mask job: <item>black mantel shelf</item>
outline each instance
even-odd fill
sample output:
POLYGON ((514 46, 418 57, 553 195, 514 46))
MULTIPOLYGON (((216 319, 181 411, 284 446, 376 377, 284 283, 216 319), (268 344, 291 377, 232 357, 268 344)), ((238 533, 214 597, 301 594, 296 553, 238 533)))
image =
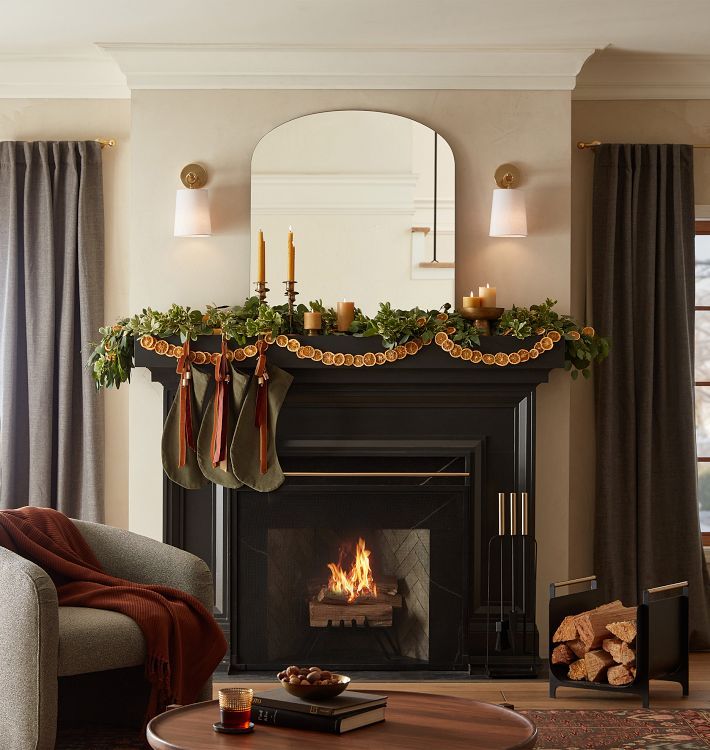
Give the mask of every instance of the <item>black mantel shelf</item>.
MULTIPOLYGON (((327 373, 327 381, 381 383, 395 381, 418 382, 417 373, 425 373, 429 382, 439 372, 448 383, 539 383, 548 381, 549 371, 564 366, 564 342, 558 342, 553 349, 523 363, 505 366, 477 364, 452 357, 433 343, 416 354, 395 362, 367 367, 328 366, 311 360, 298 358, 295 354, 273 344, 268 351, 268 360, 283 369, 299 372, 299 378, 319 380, 319 373, 327 373)), ((294 335, 293 338, 325 351, 359 354, 384 351, 379 337, 327 336, 308 336, 294 335)), ((150 369, 154 380, 162 381, 171 373, 175 373, 175 359, 143 349, 137 341, 135 348, 135 366, 150 369)), ((522 348, 530 349, 538 340, 538 336, 522 340, 507 336, 482 337, 478 349, 483 353, 514 352, 522 348)), ((217 353, 221 345, 221 336, 201 336, 197 342, 192 342, 192 348, 217 353)), ((255 357, 238 363, 238 368, 245 370, 254 369, 255 357)), ((168 337, 168 342, 180 344, 178 337, 168 337)), ((203 365, 201 369, 209 369, 211 365, 203 365)))

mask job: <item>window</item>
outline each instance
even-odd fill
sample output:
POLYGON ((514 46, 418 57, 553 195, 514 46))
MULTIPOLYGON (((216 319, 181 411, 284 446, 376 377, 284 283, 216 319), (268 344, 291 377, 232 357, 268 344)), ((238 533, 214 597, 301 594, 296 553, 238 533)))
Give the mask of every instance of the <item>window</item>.
POLYGON ((698 460, 698 493, 701 529, 704 545, 710 545, 710 220, 696 220, 695 254, 695 276, 696 280, 695 309, 695 403, 696 438, 698 460))

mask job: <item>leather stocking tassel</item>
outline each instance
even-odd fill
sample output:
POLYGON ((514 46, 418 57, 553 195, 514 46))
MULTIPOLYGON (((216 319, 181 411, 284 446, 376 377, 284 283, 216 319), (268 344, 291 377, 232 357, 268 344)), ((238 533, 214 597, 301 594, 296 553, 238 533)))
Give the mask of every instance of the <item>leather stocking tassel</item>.
POLYGON ((189 339, 183 344, 183 353, 179 359, 176 370, 180 375, 180 414, 179 437, 179 457, 178 466, 183 467, 186 462, 186 453, 188 445, 194 452, 195 448, 195 438, 193 430, 191 387, 191 365, 189 357, 190 351, 190 343, 189 339))
POLYGON ((266 474, 268 467, 268 378, 266 352, 268 345, 265 341, 260 340, 256 343, 259 355, 255 370, 255 376, 258 380, 258 387, 256 401, 255 424, 259 429, 260 474, 266 474))
POLYGON ((226 356, 227 350, 226 342, 223 336, 221 355, 215 365, 215 393, 213 401, 213 428, 211 446, 211 458, 214 468, 221 465, 226 471, 227 449, 227 439, 229 412, 228 406, 230 375, 229 363, 226 356))

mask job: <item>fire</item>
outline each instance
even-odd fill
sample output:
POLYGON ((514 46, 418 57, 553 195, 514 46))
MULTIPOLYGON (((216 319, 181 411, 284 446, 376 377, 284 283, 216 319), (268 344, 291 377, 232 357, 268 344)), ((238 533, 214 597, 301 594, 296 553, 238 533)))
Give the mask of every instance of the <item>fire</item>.
POLYGON ((341 566, 342 559, 337 563, 327 563, 331 574, 327 589, 338 594, 347 595, 349 604, 361 596, 377 597, 377 591, 370 563, 371 550, 366 549, 364 538, 360 538, 357 544, 355 556, 351 569, 347 574, 341 566))

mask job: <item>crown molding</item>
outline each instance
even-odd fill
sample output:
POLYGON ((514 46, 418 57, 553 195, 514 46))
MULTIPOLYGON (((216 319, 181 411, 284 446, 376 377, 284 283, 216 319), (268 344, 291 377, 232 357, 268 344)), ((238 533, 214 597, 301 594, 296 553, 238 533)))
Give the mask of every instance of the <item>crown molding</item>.
POLYGON ((137 44, 110 43, 97 45, 114 59, 125 76, 130 89, 480 89, 571 90, 575 85, 577 74, 588 57, 595 51, 591 48, 509 48, 450 46, 335 46, 232 44, 137 44))
POLYGON ((122 99, 130 98, 130 92, 124 76, 113 59, 96 49, 85 53, 23 54, 0 54, 0 98, 59 98, 122 99))
POLYGON ((577 85, 572 94, 573 99, 578 100, 686 99, 710 99, 710 55, 656 55, 607 50, 596 54, 585 65, 577 79, 577 85))

